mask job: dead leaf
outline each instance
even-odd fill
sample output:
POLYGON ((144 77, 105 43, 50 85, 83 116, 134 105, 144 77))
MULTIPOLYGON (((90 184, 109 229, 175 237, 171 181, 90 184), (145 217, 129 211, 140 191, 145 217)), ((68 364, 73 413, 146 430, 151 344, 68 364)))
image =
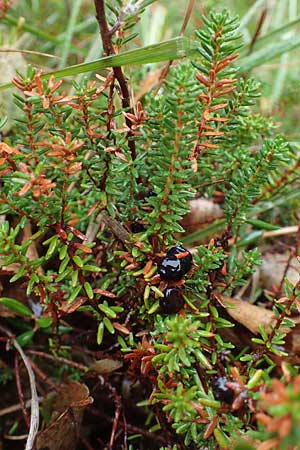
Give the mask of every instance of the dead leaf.
POLYGON ((50 450, 73 450, 76 448, 76 444, 80 431, 84 410, 87 406, 93 402, 93 398, 89 396, 89 390, 87 386, 78 382, 70 381, 68 383, 61 385, 54 404, 50 423, 43 431, 39 432, 37 439, 37 450, 45 449, 50 450))
POLYGON ((273 290, 275 286, 278 288, 282 281, 283 277, 286 277, 294 286, 299 279, 299 263, 296 257, 292 258, 289 264, 289 267, 286 274, 285 273, 286 267, 288 262, 289 256, 288 254, 281 254, 277 253, 273 254, 267 253, 263 256, 262 263, 259 269, 260 280, 264 288, 268 290, 273 290))
POLYGON ((90 370, 94 371, 100 374, 108 374, 122 367, 123 365, 122 361, 118 360, 114 360, 106 358, 102 358, 104 359, 94 361, 94 362, 90 364, 89 369, 90 370))
POLYGON ((223 212, 219 205, 214 203, 212 200, 208 200, 203 198, 192 199, 189 203, 190 207, 190 212, 183 217, 181 224, 185 230, 190 233, 195 231, 201 227, 201 225, 213 222, 215 220, 223 217, 223 212))
POLYGON ((231 317, 239 323, 244 326, 254 334, 259 334, 259 325, 265 328, 267 333, 271 331, 270 326, 275 322, 275 317, 272 311, 259 306, 253 305, 245 301, 234 298, 227 297, 223 297, 223 300, 226 306, 226 310, 231 317))

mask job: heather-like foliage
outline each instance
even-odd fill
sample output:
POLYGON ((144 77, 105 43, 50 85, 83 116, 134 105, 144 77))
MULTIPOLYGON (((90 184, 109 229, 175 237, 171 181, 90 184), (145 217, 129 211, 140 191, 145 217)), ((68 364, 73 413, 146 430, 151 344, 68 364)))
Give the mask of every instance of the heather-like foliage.
MULTIPOLYGON (((0 263, 9 285, 22 291, 21 297, 3 295, 0 302, 14 317, 3 319, 4 325, 12 329, 19 344, 31 351, 41 341, 44 351, 62 358, 86 360, 82 355, 121 361, 116 378, 108 371, 91 394, 101 402, 106 388, 116 412, 112 414, 113 430, 109 436, 104 429, 102 439, 112 448, 120 448, 130 435, 132 442, 128 448, 148 449, 147 438, 153 434, 153 448, 194 449, 239 448, 254 439, 254 448, 267 449, 264 440, 281 448, 292 448, 300 418, 299 408, 291 408, 298 394, 299 379, 282 361, 287 330, 296 325, 289 317, 298 306, 298 286, 286 284, 286 296, 272 305, 275 319, 268 330, 261 325, 259 337, 250 337, 245 345, 237 345, 238 327, 228 311, 228 301, 245 285, 260 262, 260 252, 252 245, 268 226, 269 212, 279 193, 291 194, 290 187, 298 167, 298 156, 282 136, 274 135, 274 124, 253 110, 260 86, 252 79, 240 76, 238 69, 238 50, 241 44, 237 21, 226 12, 209 14, 195 36, 196 56, 173 65, 157 93, 150 92, 132 107, 126 95, 128 85, 121 68, 115 68, 73 84, 72 94, 66 94, 61 82, 52 77, 46 80, 32 67, 14 79, 16 104, 22 112, 13 130, 0 144, 1 191, 0 196, 0 263), (190 209, 189 200, 200 197, 219 198, 224 217, 212 225, 218 233, 202 244, 197 241, 210 231, 209 226, 192 237, 186 234, 182 220, 190 209), (179 243, 192 242, 193 266, 178 279, 159 276, 159 265, 170 248, 179 243), (167 287, 178 287, 184 299, 184 307, 174 314, 165 314, 161 301, 167 287), (143 437, 134 426, 126 428, 126 400, 130 411, 138 407, 147 432, 143 437), (121 433, 116 435, 121 410, 124 418, 121 433), (280 404, 274 392, 279 385, 284 403, 280 404), (250 435, 256 420, 260 423, 254 436, 250 435), (216 390, 221 377, 224 387, 216 390), (134 385, 139 391, 134 400, 134 385), (283 432, 276 430, 284 422, 283 432)), ((111 27, 120 16, 123 33, 109 41, 99 20, 105 52, 120 47, 135 36, 126 34, 134 25, 142 9, 130 10, 111 8, 111 27)), ((63 366, 69 377, 79 379, 82 365, 63 366)), ((183 251, 172 262, 182 261, 189 256, 183 251)), ((7 370, 0 380, 4 383, 10 378, 7 370)), ((52 375, 57 381, 62 375, 58 370, 52 375)))

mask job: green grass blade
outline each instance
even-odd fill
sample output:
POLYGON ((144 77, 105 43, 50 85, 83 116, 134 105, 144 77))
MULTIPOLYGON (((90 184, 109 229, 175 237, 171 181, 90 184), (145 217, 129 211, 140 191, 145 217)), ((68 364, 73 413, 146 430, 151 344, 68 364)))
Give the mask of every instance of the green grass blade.
MULTIPOLYGON (((300 15, 294 19, 275 29, 258 38, 254 45, 253 49, 257 50, 264 46, 268 43, 273 42, 280 39, 283 35, 284 34, 291 31, 296 31, 298 30, 294 28, 300 23, 300 15)), ((243 45, 241 52, 245 52, 249 50, 249 43, 247 43, 244 47, 243 45)))
POLYGON ((254 52, 250 55, 243 57, 240 62, 240 66, 238 70, 239 74, 247 72, 252 69, 259 66, 296 48, 300 46, 300 36, 296 37, 295 36, 285 40, 263 48, 259 50, 254 52))
POLYGON ((70 18, 67 26, 62 50, 61 59, 58 67, 59 69, 63 68, 66 64, 71 47, 72 39, 75 29, 77 19, 80 9, 82 2, 82 0, 75 0, 72 5, 70 18))
POLYGON ((219 219, 214 222, 206 227, 198 230, 182 238, 182 240, 183 244, 188 245, 204 239, 210 236, 211 236, 224 228, 226 224, 226 220, 224 219, 219 219))
MULTIPOLYGON (((90 62, 67 67, 63 69, 50 72, 42 75, 42 79, 49 79, 52 75, 59 79, 60 78, 77 75, 88 72, 99 71, 109 67, 114 67, 132 65, 139 65, 176 59, 179 59, 193 54, 195 50, 188 38, 180 36, 160 43, 133 50, 128 51, 117 55, 109 56, 90 62)), ((12 83, 0 86, 0 91, 13 87, 12 83)))
MULTIPOLYGON (((25 20, 25 22, 21 24, 21 28, 23 30, 42 40, 55 44, 63 44, 65 37, 65 33, 59 37, 55 36, 44 31, 35 26, 28 24, 25 20)), ((20 26, 19 20, 21 19, 9 14, 6 14, 2 20, 4 24, 17 27, 20 26)), ((79 48, 71 44, 72 51, 81 54, 85 53, 79 48)))
MULTIPOLYGON (((28 24, 27 22, 24 22, 21 26, 23 30, 27 31, 28 32, 37 37, 46 41, 58 44, 62 42, 62 40, 57 37, 50 34, 41 30, 38 28, 28 24)), ((15 26, 20 26, 19 18, 16 18, 9 14, 6 14, 2 20, 4 24, 15 26)))

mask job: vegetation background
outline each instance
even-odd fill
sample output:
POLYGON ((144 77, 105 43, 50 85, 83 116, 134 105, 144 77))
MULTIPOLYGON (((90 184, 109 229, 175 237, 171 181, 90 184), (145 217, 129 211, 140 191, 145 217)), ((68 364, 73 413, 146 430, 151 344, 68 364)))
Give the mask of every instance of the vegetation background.
MULTIPOLYGON (((0 328, 1 334, 0 377, 4 396, 0 399, 0 449, 34 448, 55 450, 113 448, 138 449, 294 449, 299 448, 300 401, 298 325, 299 297, 299 165, 300 0, 130 1, 109 0, 105 4, 111 28, 124 13, 124 24, 113 35, 117 54, 157 43, 143 57, 143 64, 135 64, 140 53, 127 54, 123 67, 129 88, 131 104, 135 104, 135 117, 113 91, 105 65, 87 72, 72 66, 98 60, 104 53, 93 1, 1 0, 0 5, 0 120, 1 124, 0 269, 0 328), (202 75, 213 59, 214 44, 208 35, 219 26, 232 26, 225 9, 240 22, 224 34, 225 59, 239 51, 238 64, 225 73, 225 83, 241 76, 238 94, 229 104, 239 118, 222 140, 211 141, 224 151, 224 157, 204 161, 199 178, 194 180, 185 163, 190 137, 182 136, 178 169, 188 174, 185 191, 180 191, 181 180, 172 186, 175 219, 156 226, 150 207, 159 214, 165 199, 159 196, 165 162, 158 150, 167 145, 157 135, 172 139, 171 127, 164 116, 174 111, 182 117, 187 136, 203 110, 198 104, 199 85, 190 84, 192 65, 187 61, 195 56, 187 42, 195 42, 194 29, 205 29, 209 56, 198 78, 203 93, 210 85, 202 75), (193 276, 187 277, 184 313, 166 316, 159 309, 167 285, 155 282, 155 268, 178 240, 194 252, 193 276), (109 216, 97 236, 86 245, 87 213, 93 216, 98 177, 108 173, 115 185, 123 187, 124 173, 138 180, 127 203, 108 181, 101 200, 109 216), (106 149, 126 164, 116 168, 110 159, 85 161, 86 153, 77 153, 77 134, 93 152, 99 135, 91 136, 98 123, 108 131, 106 149), (66 169, 75 188, 68 204, 56 209, 57 191, 52 201, 42 196, 57 183, 66 169), (142 147, 153 143, 153 157, 137 158, 136 173, 126 165, 132 155, 127 122, 142 147), (245 207, 238 216, 236 192, 253 179, 257 165, 264 175, 241 199, 245 207), (200 200, 200 220, 195 226, 186 215, 192 189, 200 200), (55 154, 27 153, 28 136, 34 136, 38 153, 48 139, 55 154), (34 188, 28 166, 37 177, 45 164, 49 178, 37 184, 31 204, 27 195, 34 188), (33 68, 64 79, 62 88, 51 80, 43 85, 33 68), (88 118, 95 127, 85 136, 78 123, 85 104, 88 118), (69 154, 62 164, 56 139, 63 137, 69 154), (34 413, 39 401, 41 405, 41 428, 37 442, 34 413), (75 163, 86 169, 78 188, 75 174, 78 168, 70 163, 75 153, 75 163), (183 34, 186 38, 182 54, 170 39, 183 34), (88 84, 95 76, 99 72, 104 94, 88 84), (120 216, 106 202, 106 197, 120 201, 120 216), (228 175, 231 163, 238 169, 241 161, 241 179, 228 175), (157 80, 171 79, 165 91, 157 91, 157 80), (69 205, 73 213, 66 224, 56 218, 68 212, 69 205), (169 60, 174 60, 175 70, 161 76, 169 60), (241 35, 237 51, 231 39, 231 31, 241 35), (19 71, 18 89, 8 86, 19 71), (77 222, 86 195, 89 206, 77 222), (52 94, 62 96, 51 111, 52 94), (192 108, 183 102, 195 91, 192 108), (53 209, 53 227, 48 227, 48 212, 53 209), (184 106, 183 111, 172 103, 176 96, 184 106), (257 85, 249 81, 253 76, 259 83, 260 97, 256 93, 257 85), (27 181, 19 192, 17 187, 23 175, 27 181), (225 175, 218 185, 214 172, 225 175), (134 14, 128 19, 125 8, 133 8, 134 14), (187 204, 176 207, 177 195, 187 204), (45 214, 35 208, 37 197, 45 214), (144 292, 137 290, 134 279, 141 283, 144 292), (229 301, 236 306, 236 314, 227 306, 229 301), (61 161, 54 170, 51 160, 61 161), (137 204, 148 201, 144 210, 137 204), (195 350, 200 341, 203 352, 195 350), (162 49, 161 41, 171 42, 162 49), (247 148, 249 158, 242 159, 247 148)), ((183 289, 180 283, 168 286, 183 289)))

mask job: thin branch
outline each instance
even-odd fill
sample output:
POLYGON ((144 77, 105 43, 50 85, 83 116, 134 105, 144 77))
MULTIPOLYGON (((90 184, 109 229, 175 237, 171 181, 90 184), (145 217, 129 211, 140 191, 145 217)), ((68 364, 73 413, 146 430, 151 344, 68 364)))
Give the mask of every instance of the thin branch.
POLYGON ((55 357, 49 354, 43 352, 31 350, 29 350, 28 353, 53 361, 57 363, 62 363, 76 368, 82 371, 87 371, 88 367, 84 365, 67 359, 62 357, 57 356, 55 357))
POLYGON ((30 384, 31 398, 31 408, 30 427, 29 432, 26 443, 25 450, 33 450, 34 444, 35 439, 38 432, 39 424, 39 401, 36 388, 35 381, 35 377, 29 360, 21 347, 18 343, 14 338, 12 333, 7 329, 1 326, 0 327, 0 331, 8 336, 16 349, 19 353, 22 359, 27 370, 30 384))
MULTIPOLYGON (((21 403, 18 403, 7 407, 0 410, 0 417, 13 413, 22 409, 22 406, 19 404, 21 403)), ((25 403, 25 407, 27 408, 30 406, 31 402, 31 400, 27 400, 25 403)), ((38 399, 40 403, 43 399, 43 396, 38 398, 38 399)))
POLYGON ((120 240, 124 243, 128 243, 130 240, 130 233, 116 220, 110 217, 103 212, 100 212, 94 221, 90 221, 87 230, 86 234, 87 238, 87 242, 93 242, 97 234, 102 223, 109 227, 113 234, 120 240))
POLYGON ((267 13, 267 8, 263 8, 254 34, 252 38, 251 42, 249 46, 249 50, 248 54, 252 54, 251 53, 256 42, 258 38, 261 33, 262 27, 265 21, 267 13))
MULTIPOLYGON (((112 30, 109 29, 107 21, 105 9, 104 0, 94 0, 96 11, 96 18, 98 22, 101 37, 103 45, 104 52, 107 56, 110 55, 114 55, 115 51, 112 42, 112 30)), ((121 97, 122 107, 127 110, 127 111, 131 109, 130 104, 130 95, 126 79, 122 71, 122 67, 113 67, 113 71, 116 78, 119 84, 121 92, 121 97)), ((136 160, 136 154, 135 141, 133 140, 132 123, 130 119, 126 117, 126 124, 130 130, 127 134, 128 145, 131 153, 132 160, 136 160)))
POLYGON ((48 57, 50 58, 61 59, 61 58, 55 55, 50 54, 41 52, 21 49, 0 49, 0 53, 13 53, 30 54, 42 56, 48 57))

